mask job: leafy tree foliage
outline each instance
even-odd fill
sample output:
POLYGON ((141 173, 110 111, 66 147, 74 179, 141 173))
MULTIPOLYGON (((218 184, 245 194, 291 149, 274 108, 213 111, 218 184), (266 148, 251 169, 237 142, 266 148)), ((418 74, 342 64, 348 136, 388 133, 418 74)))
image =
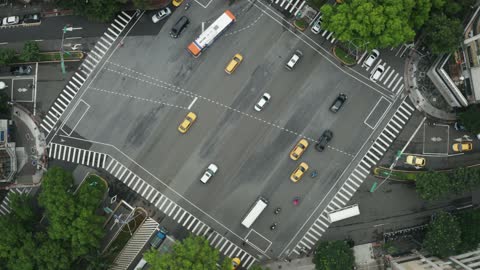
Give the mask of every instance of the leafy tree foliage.
POLYGON ((423 244, 424 248, 428 251, 433 255, 442 258, 444 258, 455 254, 458 247, 459 247, 461 240, 461 233, 459 224, 456 218, 450 214, 445 212, 438 212, 433 221, 429 224, 427 232, 423 244))
POLYGON ((464 168, 460 167, 455 169, 452 171, 447 173, 443 172, 434 172, 434 171, 419 173, 416 179, 416 189, 422 199, 429 200, 436 200, 444 197, 451 193, 460 194, 466 191, 474 189, 480 185, 480 168, 464 168))
POLYGON ((39 59, 40 53, 40 49, 38 43, 34 41, 27 41, 24 45, 20 58, 22 61, 29 62, 38 61, 39 59))
POLYGON ((426 20, 431 7, 430 0, 423 0, 419 1, 411 0, 351 0, 339 5, 333 6, 328 4, 323 6, 321 10, 323 17, 322 27, 333 32, 336 38, 341 41, 350 41, 358 47, 367 49, 393 47, 397 46, 404 43, 413 41, 415 34, 414 28, 419 28, 426 20))
POLYGON ((248 269, 253 270, 270 270, 270 268, 263 268, 260 266, 256 264, 253 265, 248 269))
POLYGON ((137 9, 141 9, 143 10, 148 8, 149 1, 147 0, 133 0, 134 7, 137 9))
POLYGON ((0 48, 0 65, 7 65, 14 62, 16 58, 16 52, 14 49, 6 48, 0 48))
POLYGON ((462 253, 471 251, 477 249, 480 243, 480 231, 478 228, 478 224, 480 224, 480 209, 476 209, 474 210, 470 210, 459 215, 458 219, 460 227, 461 233, 461 243, 458 249, 458 253, 462 253))
POLYGON ((435 14, 427 23, 425 27, 425 40, 431 52, 434 54, 450 53, 456 50, 460 46, 462 39, 463 30, 461 21, 459 19, 447 17, 445 14, 435 14))
POLYGON ((480 133, 480 106, 476 105, 470 105, 465 111, 458 114, 459 118, 461 122, 465 127, 466 129, 475 134, 476 134, 480 133))
MULTIPOLYGON (((216 269, 216 265, 219 259, 219 251, 211 247, 208 242, 204 237, 191 235, 190 236, 174 244, 172 248, 171 252, 160 255, 155 249, 152 249, 145 254, 144 258, 151 266, 151 270, 191 270, 212 269, 216 269)), ((231 270, 231 263, 230 268, 231 270)))
POLYGON ((56 4, 61 7, 71 9, 77 14, 80 15, 85 16, 89 19, 95 21, 107 22, 113 19, 114 15, 119 12, 121 8, 121 4, 125 2, 124 0, 91 0, 87 1, 67 0, 57 0, 56 4))
POLYGON ((316 253, 313 261, 317 270, 338 270, 353 269, 354 265, 354 258, 353 251, 348 245, 345 241, 326 241, 324 242, 320 242, 316 249, 316 253))
POLYGON ((37 269, 54 270, 67 270, 71 269, 72 259, 70 252, 71 249, 67 242, 62 240, 53 240, 47 237, 49 236, 43 232, 39 232, 36 236, 36 241, 38 245, 34 257, 37 264, 37 269))

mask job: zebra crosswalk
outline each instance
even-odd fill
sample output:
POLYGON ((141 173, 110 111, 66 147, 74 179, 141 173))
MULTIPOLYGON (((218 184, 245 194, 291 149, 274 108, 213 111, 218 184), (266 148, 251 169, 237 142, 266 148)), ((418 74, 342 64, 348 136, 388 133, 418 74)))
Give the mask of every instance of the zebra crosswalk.
POLYGON ((146 243, 156 230, 159 224, 151 218, 147 218, 143 224, 139 227, 132 237, 120 252, 117 256, 114 261, 113 267, 109 268, 112 270, 123 270, 128 268, 135 258, 140 252, 146 243))
POLYGON ((302 9, 306 3, 306 1, 302 0, 272 0, 272 2, 289 13, 293 14, 297 14, 298 12, 302 10, 302 9))
POLYGON ((184 209, 174 201, 162 194, 140 177, 118 161, 106 154, 55 143, 49 143, 48 156, 55 159, 71 162, 104 169, 113 176, 118 179, 140 195, 161 211, 185 228, 195 234, 204 236, 208 239, 211 246, 218 248, 221 253, 231 258, 236 257, 240 258, 242 262, 242 266, 247 269, 256 261, 255 257, 250 254, 226 238, 221 234, 214 230, 208 225, 184 209))
POLYGON ((109 158, 109 162, 104 169, 114 176, 155 206, 161 211, 174 220, 179 224, 196 235, 204 236, 208 239, 211 246, 218 248, 221 253, 231 258, 236 257, 240 258, 242 262, 242 266, 248 269, 256 260, 253 256, 226 238, 221 234, 215 231, 208 225, 181 207, 175 202, 162 194, 141 178, 119 162, 112 158, 109 158))
POLYGON ((371 74, 377 69, 377 67, 381 65, 385 67, 385 69, 383 73, 380 77, 377 83, 384 86, 390 90, 396 95, 400 94, 404 87, 404 81, 403 77, 400 72, 402 71, 396 71, 393 67, 389 65, 381 59, 379 59, 376 64, 369 67, 362 65, 363 68, 371 74))
POLYGON ((327 217, 327 213, 345 207, 347 203, 369 174, 372 167, 378 163, 381 159, 387 150, 399 134, 402 129, 411 117, 415 108, 404 99, 403 101, 382 131, 374 141, 367 152, 352 172, 333 198, 319 216, 313 223, 302 238, 292 250, 289 255, 295 253, 298 255, 305 253, 313 249, 316 243, 321 237, 329 226, 330 222, 327 217))
POLYGON ((64 145, 55 143, 50 143, 48 149, 48 157, 55 159, 84 165, 92 167, 103 168, 105 165, 107 155, 102 153, 92 151, 74 147, 64 145))
POLYGON ((79 69, 72 77, 63 90, 54 102, 40 124, 41 128, 47 133, 50 133, 54 126, 90 75, 97 65, 132 19, 134 15, 130 15, 122 11, 114 20, 104 34, 89 53, 88 57, 84 61, 79 69))
POLYGON ((26 195, 30 194, 33 189, 32 187, 24 187, 20 188, 15 188, 9 189, 9 190, 6 196, 0 205, 0 215, 5 215, 9 213, 10 213, 11 210, 9 204, 10 206, 10 196, 13 194, 26 194, 26 195))

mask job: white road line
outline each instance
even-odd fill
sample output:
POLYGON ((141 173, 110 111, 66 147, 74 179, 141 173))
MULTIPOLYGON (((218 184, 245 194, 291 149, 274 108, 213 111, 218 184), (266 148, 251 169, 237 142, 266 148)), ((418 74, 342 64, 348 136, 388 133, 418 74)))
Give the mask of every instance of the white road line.
POLYGON ((198 98, 199 97, 195 97, 188 107, 188 110, 192 109, 191 108, 197 100, 198 98))

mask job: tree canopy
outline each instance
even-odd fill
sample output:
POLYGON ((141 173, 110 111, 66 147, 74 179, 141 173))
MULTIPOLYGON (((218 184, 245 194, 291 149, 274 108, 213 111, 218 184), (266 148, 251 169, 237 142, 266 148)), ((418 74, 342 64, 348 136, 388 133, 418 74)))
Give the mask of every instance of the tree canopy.
MULTIPOLYGON (((191 235, 190 236, 174 244, 170 252, 161 254, 161 256, 154 248, 145 253, 144 258, 151 266, 151 270, 192 270, 217 269, 216 265, 219 261, 219 251, 211 247, 208 242, 204 237, 191 235)), ((224 262, 221 264, 224 270, 231 270, 231 259, 225 257, 225 260, 230 262, 229 264, 224 262)))
POLYGON ((467 130, 475 134, 479 134, 480 132, 480 106, 476 105, 470 105, 464 112, 460 112, 458 115, 461 122, 465 127, 467 130))
POLYGON ((450 214, 445 212, 440 212, 436 214, 433 220, 429 225, 423 244, 424 248, 428 251, 433 255, 442 258, 444 258, 455 254, 460 244, 461 240, 461 233, 460 229, 459 224, 456 218, 450 214))
POLYGON ((439 13, 441 14, 435 14, 427 23, 425 27, 425 41, 428 45, 431 52, 434 54, 450 53, 453 52, 461 45, 463 30, 462 24, 460 20, 455 18, 448 18, 445 14, 439 13))
POLYGON ((420 28, 428 18, 429 13, 432 6, 430 0, 421 0, 417 1, 413 0, 351 0, 335 6, 328 4, 324 5, 321 9, 322 15, 322 27, 327 30, 331 31, 338 40, 351 42, 360 48, 365 49, 394 47, 408 42, 412 42, 415 36, 415 29, 420 28))
POLYGON ((38 61, 39 59, 40 53, 40 49, 38 43, 34 41, 28 41, 26 42, 25 43, 23 49, 21 53, 20 58, 22 61, 29 62, 38 61))
POLYGON ((353 269, 354 265, 354 258, 353 251, 348 245, 346 241, 326 241, 324 242, 320 242, 316 249, 316 253, 313 261, 317 270, 338 270, 353 269))

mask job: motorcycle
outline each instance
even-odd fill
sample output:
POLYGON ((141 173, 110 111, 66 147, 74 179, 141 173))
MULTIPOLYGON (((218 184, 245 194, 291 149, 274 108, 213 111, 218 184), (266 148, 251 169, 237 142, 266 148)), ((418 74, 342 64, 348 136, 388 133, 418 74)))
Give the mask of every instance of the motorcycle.
POLYGON ((185 10, 188 10, 190 8, 191 4, 189 2, 185 4, 185 10))
POLYGON ((295 197, 293 200, 293 203, 296 207, 300 202, 300 198, 299 197, 295 197))
POLYGON ((275 209, 274 214, 279 214, 281 212, 281 208, 279 207, 275 209))
POLYGON ((317 170, 314 170, 312 171, 310 176, 313 178, 314 178, 319 175, 318 174, 317 170))
POLYGON ((276 229, 277 223, 274 223, 270 226, 270 230, 275 230, 276 229))

